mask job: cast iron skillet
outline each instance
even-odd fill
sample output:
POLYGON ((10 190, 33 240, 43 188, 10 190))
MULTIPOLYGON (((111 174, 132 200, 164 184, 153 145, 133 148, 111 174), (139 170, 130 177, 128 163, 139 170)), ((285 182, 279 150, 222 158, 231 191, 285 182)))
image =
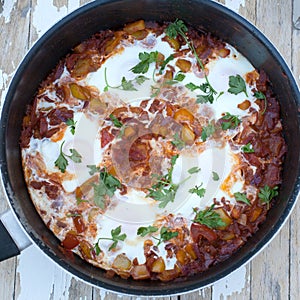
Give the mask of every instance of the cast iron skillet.
POLYGON ((300 181, 299 171, 300 127, 299 109, 300 97, 297 85, 287 65, 274 47, 258 30, 237 14, 216 3, 205 0, 140 0, 112 1, 104 0, 90 3, 69 15, 49 30, 34 46, 29 52, 19 67, 10 86, 3 109, 1 121, 1 148, 0 152, 2 179, 10 204, 21 224, 35 243, 54 261, 68 271, 87 282, 115 292, 134 295, 167 295, 183 293, 209 285, 225 276, 247 262, 265 246, 279 230, 291 212, 298 194, 300 181), (64 255, 59 248, 59 242, 44 224, 38 215, 29 197, 23 177, 20 155, 19 142, 22 121, 27 105, 32 101, 40 83, 47 75, 61 58, 69 52, 72 47, 101 29, 116 29, 124 24, 141 18, 146 20, 173 21, 178 18, 198 28, 204 28, 234 46, 251 61, 257 69, 264 69, 269 76, 273 84, 273 89, 281 103, 284 132, 288 148, 283 171, 283 182, 276 206, 269 212, 267 220, 256 234, 235 254, 231 258, 201 274, 175 282, 163 283, 159 282, 124 280, 117 277, 110 279, 105 276, 105 272, 90 265, 77 257, 73 259, 64 255))

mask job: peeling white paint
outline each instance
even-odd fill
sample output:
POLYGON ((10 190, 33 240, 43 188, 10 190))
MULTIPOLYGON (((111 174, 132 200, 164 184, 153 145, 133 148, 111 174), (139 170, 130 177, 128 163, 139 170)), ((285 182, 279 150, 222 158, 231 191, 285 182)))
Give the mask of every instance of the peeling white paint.
POLYGON ((0 105, 0 111, 1 113, 2 109, 5 99, 6 95, 8 91, 10 79, 11 79, 14 73, 10 74, 5 73, 1 68, 0 70, 0 88, 1 92, 0 105))
POLYGON ((225 0, 225 6, 226 6, 234 11, 238 13, 241 6, 244 7, 245 5, 245 0, 225 0))
POLYGON ((230 296, 231 296, 235 293, 240 294, 244 288, 248 288, 250 279, 249 276, 247 278, 247 271, 246 266, 243 266, 238 269, 221 280, 216 283, 212 286, 212 300, 228 299, 226 298, 230 296))
POLYGON ((18 1, 16 0, 7 0, 9 1, 4 1, 3 6, 3 10, 1 14, 0 13, 0 17, 4 17, 5 21, 5 23, 9 23, 10 21, 10 17, 13 10, 16 2, 18 1))
POLYGON ((57 266, 44 254, 35 246, 31 246, 23 251, 19 257, 18 262, 17 273, 20 279, 19 296, 18 294, 16 300, 34 300, 49 299, 50 294, 53 298, 50 299, 68 299, 68 292, 71 282, 72 277, 63 270, 57 266))

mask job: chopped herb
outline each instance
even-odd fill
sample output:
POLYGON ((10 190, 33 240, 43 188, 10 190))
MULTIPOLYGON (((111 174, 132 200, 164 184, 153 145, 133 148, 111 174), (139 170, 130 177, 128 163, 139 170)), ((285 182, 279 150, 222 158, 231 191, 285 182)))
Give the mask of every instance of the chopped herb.
POLYGON ((192 174, 197 173, 202 170, 200 169, 202 168, 197 167, 193 167, 189 169, 188 172, 188 173, 192 174))
POLYGON ((124 232, 124 234, 121 234, 121 225, 116 228, 111 230, 111 238, 99 238, 97 242, 96 244, 95 242, 94 249, 97 255, 99 255, 102 250, 101 249, 99 245, 100 240, 108 240, 113 241, 113 242, 109 248, 109 251, 115 248, 116 248, 117 245, 119 241, 123 241, 125 240, 127 236, 124 232))
POLYGON ((94 165, 88 165, 86 166, 90 169, 89 173, 91 176, 95 174, 96 173, 101 171, 100 167, 98 167, 94 165))
POLYGON ((220 179, 218 173, 217 173, 213 171, 212 173, 212 177, 214 181, 218 181, 220 179))
MULTIPOLYGON (((215 99, 214 98, 214 97, 217 93, 213 90, 212 89, 210 84, 208 83, 204 83, 199 86, 195 85, 195 84, 191 82, 185 85, 185 86, 192 91, 196 91, 194 90, 199 89, 203 92, 204 92, 204 95, 197 95, 197 99, 196 102, 199 103, 203 104, 204 103, 208 103, 208 102, 212 104, 215 99)), ((220 92, 216 99, 217 100, 224 92, 220 92)))
POLYGON ((74 119, 70 119, 72 118, 68 119, 67 119, 65 123, 66 123, 66 125, 70 127, 70 131, 72 134, 73 136, 75 133, 75 127, 77 122, 78 121, 74 122, 74 119))
POLYGON ((269 204, 273 198, 277 196, 278 194, 278 186, 275 186, 273 189, 271 188, 267 185, 266 185, 262 188, 260 188, 260 192, 259 192, 258 196, 261 200, 261 202, 268 205, 268 209, 269 208, 269 204))
POLYGON ((223 130, 231 129, 235 129, 241 122, 241 120, 235 115, 231 115, 230 113, 226 112, 226 115, 221 118, 222 121, 221 126, 223 130))
POLYGON ((105 68, 104 71, 104 78, 106 85, 104 89, 105 92, 109 90, 109 88, 114 89, 118 89, 128 91, 137 91, 136 87, 134 85, 135 83, 139 85, 140 85, 146 81, 147 80, 149 80, 150 79, 142 75, 138 76, 131 80, 127 80, 124 76, 122 77, 121 84, 117 86, 112 86, 108 83, 107 74, 107 68, 105 68))
POLYGON ((60 153, 58 157, 55 162, 55 166, 58 167, 61 172, 64 173, 68 164, 68 159, 67 161, 66 157, 71 159, 72 160, 76 163, 81 163, 81 159, 82 159, 81 155, 74 149, 69 149, 71 155, 68 155, 63 152, 62 149, 65 142, 65 140, 61 145, 60 149, 60 153))
POLYGON ((69 213, 65 215, 68 217, 70 217, 74 218, 82 215, 78 213, 69 213))
POLYGON ((200 87, 191 82, 185 85, 186 87, 187 88, 192 91, 197 90, 195 89, 200 89, 200 87))
POLYGON ((264 114, 267 108, 267 101, 266 97, 263 92, 259 91, 257 91, 254 93, 254 97, 258 98, 256 99, 264 100, 264 109, 261 114, 264 114))
POLYGON ((174 140, 170 142, 176 147, 176 148, 180 150, 184 148, 185 146, 185 142, 182 140, 180 138, 178 133, 175 133, 173 137, 174 140))
POLYGON ((245 145, 241 147, 242 151, 245 153, 254 153, 254 150, 252 145, 250 142, 245 145))
POLYGON ((251 205, 250 201, 249 200, 247 197, 246 193, 243 193, 237 192, 233 194, 235 195, 234 196, 236 200, 237 201, 246 203, 247 205, 251 205))
POLYGON ((169 24, 165 31, 167 36, 174 39, 179 35, 182 37, 194 55, 201 69, 204 73, 205 78, 207 87, 206 90, 210 96, 208 101, 211 103, 213 102, 213 96, 217 94, 215 90, 211 85, 205 72, 204 66, 196 51, 196 50, 193 44, 189 39, 187 35, 188 29, 187 27, 182 20, 180 20, 176 19, 175 22, 169 24))
POLYGON ((112 114, 110 114, 109 117, 113 123, 115 127, 120 128, 123 126, 122 122, 118 121, 120 120, 112 114))
POLYGON ((202 129, 201 138, 204 143, 207 139, 209 137, 215 133, 216 129, 214 125, 215 124, 209 123, 208 125, 203 127, 202 129))
POLYGON ((174 55, 172 54, 168 56, 162 63, 159 70, 159 74, 161 75, 167 65, 170 61, 174 59, 174 55))
POLYGON ((230 89, 229 87, 228 92, 236 95, 243 92, 245 93, 246 97, 248 97, 246 86, 244 79, 239 75, 235 75, 237 76, 230 76, 229 79, 229 83, 230 89))
POLYGON ((143 237, 145 237, 147 235, 158 231, 158 228, 154 226, 149 226, 147 227, 139 227, 137 231, 137 235, 139 235, 143 237))
POLYGON ((90 172, 88 172, 92 175, 97 172, 99 172, 99 180, 97 184, 93 183, 92 185, 94 189, 94 199, 95 205, 103 209, 106 207, 105 196, 112 197, 114 194, 117 188, 121 188, 121 184, 119 180, 115 177, 106 171, 106 169, 102 170, 101 170, 97 167, 93 165, 91 166, 87 166, 90 168, 90 172))
POLYGON ((80 205, 81 203, 88 202, 87 200, 84 200, 79 197, 76 197, 76 201, 77 205, 80 205))
POLYGON ((155 52, 151 52, 149 53, 145 52, 143 53, 139 53, 139 57, 140 61, 137 65, 130 69, 133 73, 140 74, 146 74, 149 69, 150 64, 157 61, 158 52, 156 50, 155 52))
POLYGON ((213 210, 215 205, 213 203, 210 207, 202 211, 197 211, 195 208, 194 211, 196 214, 196 215, 193 221, 197 223, 199 223, 205 225, 210 228, 217 228, 226 225, 224 221, 223 221, 218 213, 213 210))
POLYGON ((186 77, 183 73, 179 72, 176 74, 175 73, 174 79, 175 81, 182 82, 185 78, 186 77))
POLYGON ((170 230, 166 227, 162 227, 160 231, 160 238, 152 237, 157 240, 158 240, 157 246, 158 246, 163 242, 167 241, 173 238, 178 236, 178 232, 176 230, 175 232, 170 230))
POLYGON ((206 190, 205 188, 201 188, 201 187, 203 184, 202 182, 200 186, 195 185, 197 186, 193 187, 195 188, 189 189, 189 193, 193 193, 198 195, 200 198, 204 197, 206 190))
POLYGON ((149 194, 145 197, 150 197, 155 200, 160 202, 159 207, 160 208, 165 208, 168 203, 170 202, 174 202, 175 196, 179 186, 179 184, 174 184, 172 181, 172 175, 174 167, 175 164, 178 157, 178 155, 174 155, 171 159, 171 166, 166 175, 161 176, 157 176, 158 178, 157 183, 153 185, 149 190, 148 188, 149 194))

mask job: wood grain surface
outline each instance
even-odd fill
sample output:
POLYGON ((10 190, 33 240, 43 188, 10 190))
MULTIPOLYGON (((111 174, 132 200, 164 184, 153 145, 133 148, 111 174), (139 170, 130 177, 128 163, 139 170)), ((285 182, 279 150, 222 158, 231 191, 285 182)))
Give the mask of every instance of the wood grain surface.
MULTIPOLYGON (((211 286, 192 293, 178 296, 159 298, 161 299, 184 300, 201 299, 205 300, 214 299, 291 299, 296 300, 300 299, 300 205, 299 200, 293 213, 280 232, 267 247, 248 264, 211 286)), ((31 246, 22 252, 20 256, 0 263, 0 300, 16 299, 21 300, 53 300, 62 299, 113 300, 118 299, 133 300, 154 298, 132 297, 114 294, 86 284, 67 273, 51 261, 35 246, 31 246)), ((0 0, 0 97, 2 105, 11 79, 19 63, 36 40, 58 20, 75 9, 91 1, 77 0, 0 0)), ((299 85, 300 65, 300 30, 295 27, 293 23, 300 19, 300 0, 220 0, 219 2, 236 11, 258 27, 276 46, 292 70, 299 85)), ((9 208, 6 201, 2 190, 0 190, 0 214, 9 208)))

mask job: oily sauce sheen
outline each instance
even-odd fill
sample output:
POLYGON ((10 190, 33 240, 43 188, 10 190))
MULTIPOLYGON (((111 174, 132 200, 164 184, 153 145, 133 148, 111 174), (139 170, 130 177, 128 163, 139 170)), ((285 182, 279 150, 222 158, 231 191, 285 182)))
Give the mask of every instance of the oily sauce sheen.
POLYGON ((167 281, 201 272, 229 257, 247 242, 267 217, 268 210, 275 204, 281 180, 281 170, 286 147, 282 134, 279 105, 264 70, 257 70, 233 47, 208 33, 197 31, 178 20, 173 23, 161 24, 140 20, 126 25, 119 31, 104 30, 78 45, 63 59, 59 62, 53 72, 42 83, 32 104, 27 108, 20 141, 24 174, 31 198, 42 219, 60 241, 64 251, 72 251, 88 262, 107 271, 110 276, 117 274, 123 278, 144 279, 167 281))

